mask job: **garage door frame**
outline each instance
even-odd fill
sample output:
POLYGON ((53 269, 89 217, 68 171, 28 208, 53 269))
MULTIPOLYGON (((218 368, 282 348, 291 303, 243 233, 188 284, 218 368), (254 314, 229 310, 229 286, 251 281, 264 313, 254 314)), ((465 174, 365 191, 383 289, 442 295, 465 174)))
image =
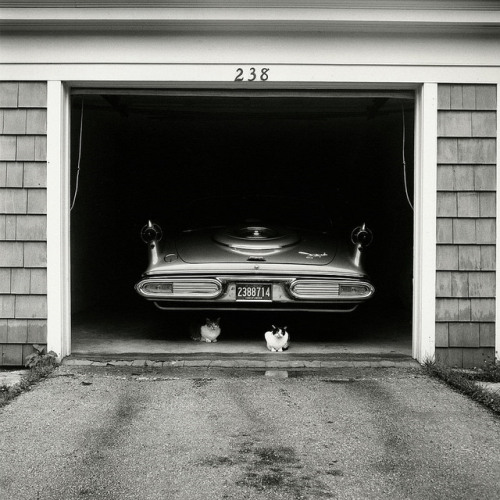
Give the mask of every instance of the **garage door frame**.
MULTIPOLYGON (((47 250, 48 296, 47 300, 48 316, 48 349, 55 351, 61 358, 71 354, 71 294, 69 188, 70 178, 70 148, 69 135, 70 113, 70 84, 62 81, 48 81, 47 150, 48 167, 47 182, 48 202, 47 211, 47 250)), ((412 327, 413 357, 421 362, 433 358, 435 350, 435 288, 436 238, 437 106, 437 83, 425 83, 416 87, 415 118, 415 141, 414 244, 413 323, 412 327)), ((381 89, 408 89, 408 84, 380 84, 381 89)), ((93 82, 101 87, 120 88, 120 82, 108 83, 93 82)), ((194 83, 188 87, 206 88, 207 84, 194 83)), ((343 89, 350 88, 350 84, 341 84, 343 89)), ((359 84, 352 84, 352 88, 360 88, 359 84)))

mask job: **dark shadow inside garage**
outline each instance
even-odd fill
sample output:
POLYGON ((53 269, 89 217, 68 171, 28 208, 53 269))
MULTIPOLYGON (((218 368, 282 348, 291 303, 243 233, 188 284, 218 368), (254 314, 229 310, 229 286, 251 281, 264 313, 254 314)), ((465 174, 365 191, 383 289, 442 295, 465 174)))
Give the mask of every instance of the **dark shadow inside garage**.
POLYGON ((411 354, 411 314, 413 235, 413 213, 407 198, 413 194, 413 143, 414 103, 409 92, 284 92, 148 91, 116 91, 76 90, 72 98, 71 143, 72 156, 71 173, 71 280, 73 353, 139 353, 190 352, 201 349, 266 351, 262 335, 271 324, 288 325, 295 348, 313 352, 353 351, 360 352, 393 352, 411 354), (223 333, 218 344, 201 346, 190 341, 187 327, 194 313, 160 311, 137 295, 133 287, 146 267, 146 250, 138 234, 148 218, 168 225, 180 206, 195 198, 228 194, 273 193, 321 201, 332 216, 341 217, 347 239, 351 229, 365 221, 376 236, 366 255, 366 267, 377 290, 370 302, 348 314, 319 313, 221 312, 223 333))

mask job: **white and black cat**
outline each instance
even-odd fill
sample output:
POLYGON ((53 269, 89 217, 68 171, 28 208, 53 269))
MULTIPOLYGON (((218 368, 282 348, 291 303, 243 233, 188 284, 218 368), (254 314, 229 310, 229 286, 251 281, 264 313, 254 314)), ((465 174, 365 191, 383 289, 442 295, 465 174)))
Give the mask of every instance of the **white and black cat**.
POLYGON ((211 320, 210 318, 206 318, 205 323, 200 322, 191 324, 190 331, 190 338, 196 341, 209 342, 216 342, 221 332, 220 321, 221 318, 217 318, 216 320, 211 320))
POLYGON ((272 352, 281 352, 289 348, 289 334, 286 326, 282 328, 272 325, 272 330, 266 332, 265 337, 267 348, 272 352))

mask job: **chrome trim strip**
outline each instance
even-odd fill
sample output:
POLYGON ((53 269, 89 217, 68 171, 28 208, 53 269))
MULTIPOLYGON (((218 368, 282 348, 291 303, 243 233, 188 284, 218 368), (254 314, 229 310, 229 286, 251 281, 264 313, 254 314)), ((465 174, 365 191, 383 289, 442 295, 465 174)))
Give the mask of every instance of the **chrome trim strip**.
POLYGON ((304 300, 336 300, 340 299, 349 300, 357 300, 366 299, 373 295, 375 289, 371 284, 365 281, 336 279, 296 279, 289 285, 289 291, 294 298, 304 300), (351 295, 346 295, 342 296, 340 293, 340 287, 343 285, 359 285, 367 287, 367 292, 363 294, 351 295))
POLYGON ((223 291, 223 285, 219 280, 211 278, 198 278, 194 279, 172 278, 162 277, 164 278, 148 278, 141 281, 135 285, 136 291, 145 298, 160 300, 169 299, 173 300, 182 298, 191 299, 214 299, 219 297, 223 291), (173 283, 173 293, 154 293, 146 291, 144 286, 155 283, 159 284, 166 283, 173 283))

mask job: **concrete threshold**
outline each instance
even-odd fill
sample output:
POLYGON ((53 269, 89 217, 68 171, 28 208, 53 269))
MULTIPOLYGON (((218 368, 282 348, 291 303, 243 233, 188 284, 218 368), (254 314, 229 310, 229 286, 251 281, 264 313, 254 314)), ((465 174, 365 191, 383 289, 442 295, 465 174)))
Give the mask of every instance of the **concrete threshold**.
POLYGON ((189 354, 161 354, 129 353, 121 355, 116 354, 72 355, 63 359, 63 365, 72 366, 124 366, 162 368, 182 367, 225 368, 295 369, 300 368, 332 368, 355 367, 365 368, 382 367, 396 367, 405 368, 418 367, 419 363, 409 356, 398 354, 340 354, 292 354, 285 353, 253 354, 195 353, 189 354))

